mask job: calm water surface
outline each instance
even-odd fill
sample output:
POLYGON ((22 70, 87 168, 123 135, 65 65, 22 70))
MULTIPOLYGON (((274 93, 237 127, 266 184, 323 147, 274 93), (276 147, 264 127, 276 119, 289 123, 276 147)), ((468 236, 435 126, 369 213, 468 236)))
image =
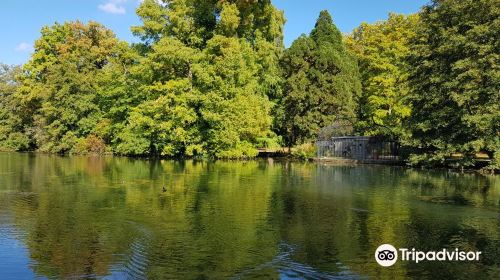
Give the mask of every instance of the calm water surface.
POLYGON ((69 157, 27 154, 0 153, 0 279, 369 279, 500 279, 500 177, 437 171, 425 171, 383 166, 327 166, 312 164, 263 161, 239 162, 146 161, 123 158, 69 157), (375 249, 384 243, 426 251, 445 248, 483 251, 480 262, 399 262, 389 269, 378 266, 373 257, 375 249))

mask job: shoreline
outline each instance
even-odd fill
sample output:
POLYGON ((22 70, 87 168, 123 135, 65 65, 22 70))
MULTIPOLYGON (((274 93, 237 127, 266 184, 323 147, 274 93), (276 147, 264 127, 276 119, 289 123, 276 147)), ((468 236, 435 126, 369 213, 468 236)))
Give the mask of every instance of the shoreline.
POLYGON ((431 170, 446 170, 458 173, 474 173, 484 175, 496 175, 500 174, 500 169, 466 168, 439 166, 412 166, 407 161, 401 160, 362 160, 338 158, 322 158, 312 157, 304 158, 287 154, 281 156, 269 157, 258 156, 253 158, 239 158, 235 159, 221 158, 194 157, 192 158, 176 158, 156 156, 131 156, 111 154, 112 153, 102 154, 91 153, 87 154, 64 154, 50 153, 35 151, 6 151, 0 150, 0 153, 14 153, 63 157, 84 157, 103 158, 107 157, 133 159, 137 160, 152 161, 158 160, 183 161, 216 162, 216 161, 233 162, 243 162, 248 161, 271 160, 274 162, 293 162, 312 163, 331 166, 342 166, 346 165, 351 166, 369 165, 378 166, 386 166, 401 167, 410 169, 431 170))

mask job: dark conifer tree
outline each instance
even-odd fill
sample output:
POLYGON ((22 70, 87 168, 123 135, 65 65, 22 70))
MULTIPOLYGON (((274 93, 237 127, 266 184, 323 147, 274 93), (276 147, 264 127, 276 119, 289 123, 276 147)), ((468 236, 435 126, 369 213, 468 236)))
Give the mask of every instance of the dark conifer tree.
POLYGON ((285 53, 282 62, 286 81, 283 101, 283 105, 286 116, 282 128, 287 138, 287 144, 292 145, 313 140, 321 128, 329 125, 337 119, 355 119, 356 102, 361 90, 361 84, 359 78, 359 73, 356 60, 347 52, 342 39, 342 34, 333 23, 331 16, 327 11, 322 11, 313 30, 309 36, 304 35, 297 39, 285 53))

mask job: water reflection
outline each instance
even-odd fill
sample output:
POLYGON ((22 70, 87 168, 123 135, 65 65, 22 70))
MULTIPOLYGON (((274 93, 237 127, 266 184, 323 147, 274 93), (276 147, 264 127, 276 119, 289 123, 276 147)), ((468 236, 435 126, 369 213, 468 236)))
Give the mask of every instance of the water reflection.
POLYGON ((10 279, 41 277, 51 278, 160 279, 342 279, 388 278, 439 279, 460 278, 494 279, 500 272, 500 181, 498 177, 435 171, 419 171, 400 168, 373 166, 325 166, 301 163, 256 161, 242 162, 147 161, 121 158, 65 157, 25 154, 0 154, 0 232, 0 271, 10 279), (483 251, 483 259, 478 263, 425 262, 417 264, 400 262, 389 269, 379 267, 373 259, 374 249, 384 243, 423 250, 454 248, 483 251), (10 244, 18 244, 14 250, 10 244))

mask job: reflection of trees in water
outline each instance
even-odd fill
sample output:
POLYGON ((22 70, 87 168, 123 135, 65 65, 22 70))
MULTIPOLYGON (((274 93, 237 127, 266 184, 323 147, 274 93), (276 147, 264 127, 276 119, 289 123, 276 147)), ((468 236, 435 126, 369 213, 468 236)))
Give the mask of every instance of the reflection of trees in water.
POLYGON ((470 216, 451 215, 445 220, 438 218, 442 213, 418 208, 411 212, 411 218, 407 226, 401 233, 406 241, 404 245, 410 248, 416 248, 422 251, 438 251, 444 248, 451 250, 459 249, 465 251, 482 251, 480 262, 423 262, 418 264, 408 263, 408 270, 412 271, 413 278, 429 278, 429 272, 432 272, 432 279, 498 279, 498 271, 500 271, 500 261, 498 257, 500 254, 500 234, 499 230, 500 222, 481 223, 481 220, 488 217, 477 217, 482 213, 476 213, 470 216))
MULTIPOLYGON (((379 237, 385 233, 379 229, 386 219, 380 219, 377 211, 395 205, 386 203, 387 196, 370 195, 386 183, 395 184, 396 176, 376 177, 386 171, 387 167, 368 166, 364 167, 344 166, 318 166, 294 164, 288 170, 289 176, 284 177, 282 184, 275 188, 276 192, 272 194, 270 220, 280 229, 281 239, 290 244, 297 244, 297 252, 293 254, 292 258, 297 261, 317 268, 334 275, 340 275, 353 271, 363 275, 374 269, 372 252, 379 244, 379 237), (282 219, 275 219, 278 215, 282 219), (351 262, 356 259, 356 263, 351 262)), ((384 232, 394 232, 390 226, 384 232)), ((392 195, 397 196, 396 189, 392 189, 392 195)))
POLYGON ((424 200, 430 202, 440 202, 452 204, 457 204, 468 205, 493 209, 499 209, 500 205, 500 181, 497 176, 489 176, 483 175, 451 172, 435 171, 413 171, 408 173, 408 183, 412 188, 412 193, 424 200))
MULTIPOLYGON (((455 277, 460 273, 468 276, 467 270, 477 271, 483 269, 482 265, 470 264, 467 269, 461 269, 459 263, 453 263, 447 267, 433 266, 406 267, 402 265, 397 265, 389 270, 380 268, 373 260, 373 253, 378 246, 384 243, 417 248, 426 242, 426 236, 431 236, 427 247, 434 249, 441 248, 448 238, 439 239, 443 231, 452 236, 455 245, 464 248, 474 247, 478 244, 489 244, 482 247, 491 256, 486 262, 490 262, 492 255, 498 259, 499 253, 499 220, 495 221, 495 215, 482 206, 492 206, 498 199, 498 179, 470 174, 445 174, 441 171, 429 172, 400 168, 392 168, 376 166, 322 166, 312 167, 299 164, 287 171, 292 175, 286 177, 286 181, 271 197, 270 203, 272 211, 270 221, 274 222, 280 230, 282 239, 292 244, 298 244, 299 248, 292 258, 334 273, 342 269, 334 265, 337 261, 346 264, 348 269, 362 274, 385 278, 397 278, 405 275, 410 278, 420 279, 437 275, 455 277), (482 208, 449 209, 447 204, 429 204, 419 199, 420 192, 436 196, 460 194, 467 199, 473 201, 480 198, 482 203, 472 204, 482 208), (429 212, 421 215, 433 218, 419 225, 415 212, 425 209, 429 212), (414 233, 422 239, 417 239, 412 232, 416 229, 421 230, 414 233), (487 216, 474 219, 476 214, 487 216), (314 168, 316 176, 309 175, 314 168), (468 216, 469 211, 479 212, 468 216), (325 260, 329 260, 329 266, 324 265, 325 260), (432 233, 432 229, 438 229, 437 233, 432 233), (281 220, 276 219, 281 213, 281 220), (470 238, 472 232, 474 237, 470 238)), ((475 275, 479 280, 482 276, 491 275, 499 267, 495 265, 485 273, 479 272, 475 275)))
MULTIPOLYGON (((156 278, 167 275, 182 279, 204 278, 217 279, 229 277, 269 263, 282 253, 280 244, 288 244, 295 249, 287 253, 287 268, 290 273, 305 267, 328 276, 349 272, 383 278, 405 275, 416 279, 442 269, 441 275, 466 272, 454 266, 444 267, 424 265, 417 267, 398 265, 389 270, 380 269, 373 261, 373 251, 382 243, 393 243, 397 246, 434 246, 445 244, 482 248, 488 254, 485 265, 494 265, 499 255, 499 218, 488 216, 499 199, 499 179, 467 174, 460 175, 376 166, 326 166, 297 163, 234 162, 148 161, 123 158, 105 158, 16 155, 0 156, 0 169, 7 165, 17 172, 1 177, 0 182, 17 193, 7 207, 13 210, 17 225, 28 233, 25 239, 37 274, 52 277, 119 275, 156 278), (471 202, 468 206, 451 205, 439 200, 432 201, 422 200, 423 196, 435 197, 452 196, 457 194, 471 202), (167 192, 160 191, 165 185, 167 192)), ((257 273, 278 278, 278 269, 268 267, 257 273)), ((482 268, 470 263, 469 270, 478 271, 482 268)), ((476 278, 484 275, 477 271, 476 278)))
POLYGON ((257 256, 267 254, 254 249, 260 247, 269 249, 267 255, 272 257, 275 251, 267 236, 273 237, 258 224, 265 224, 266 204, 270 183, 265 175, 254 178, 253 174, 269 172, 258 168, 258 163, 220 163, 214 164, 169 162, 153 163, 124 159, 103 159, 97 162, 82 158, 62 158, 54 161, 41 159, 29 167, 19 166, 27 171, 22 174, 31 181, 21 183, 33 186, 38 195, 33 201, 25 201, 15 205, 17 217, 24 217, 17 223, 29 234, 26 241, 32 258, 38 262, 34 270, 41 275, 62 277, 108 275, 110 268, 117 269, 116 262, 122 262, 131 273, 137 268, 137 256, 138 240, 142 240, 141 250, 147 250, 147 273, 151 278, 167 275, 189 278, 194 274, 209 277, 225 277, 234 274, 257 256), (147 237, 127 220, 147 229, 152 233, 147 237), (85 164, 91 164, 89 174, 86 173, 85 164), (161 186, 166 186, 168 191, 161 194, 161 186), (29 209, 32 214, 28 216, 21 214, 29 209))

